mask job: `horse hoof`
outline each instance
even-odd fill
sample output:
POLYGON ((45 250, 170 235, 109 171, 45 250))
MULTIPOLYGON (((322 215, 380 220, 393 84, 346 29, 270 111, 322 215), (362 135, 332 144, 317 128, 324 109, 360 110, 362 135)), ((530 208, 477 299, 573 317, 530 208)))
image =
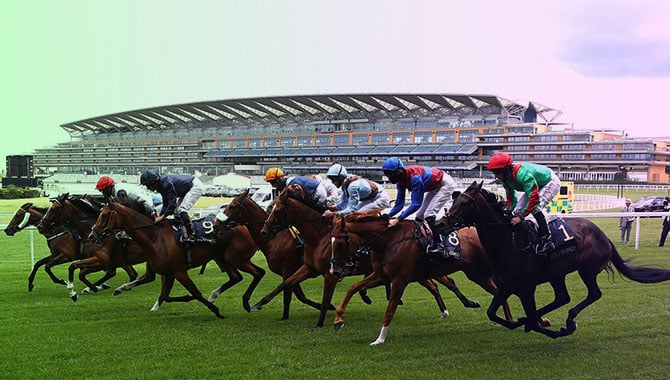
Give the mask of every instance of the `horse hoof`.
POLYGON ((480 308, 481 306, 479 302, 477 301, 471 301, 466 304, 465 305, 466 308, 480 308))
POLYGON ((335 323, 334 324, 334 330, 337 331, 344 327, 344 323, 343 321, 339 321, 335 323))
POLYGON ((78 296, 75 294, 76 295, 72 295, 71 298, 75 303, 78 299, 78 296))
POLYGON ((33 290, 34 286, 33 284, 29 284, 28 287, 28 291, 31 292, 33 290))
MULTIPOLYGON (((251 308, 249 304, 244 302, 243 307, 249 314, 251 312, 251 308)), ((211 302, 213 302, 212 300, 211 302)))
POLYGON ((89 294, 89 290, 90 289, 86 288, 82 290, 81 293, 83 295, 87 295, 89 294))
POLYGON ((262 309, 262 305, 257 304, 252 307, 251 307, 250 311, 253 312, 261 311, 262 309))
POLYGON ((106 283, 104 283, 100 285, 100 289, 109 289, 110 287, 111 286, 106 283))
POLYGON ((542 327, 551 327, 551 321, 550 319, 545 317, 541 317, 539 322, 542 327))
POLYGON ((365 297, 361 297, 363 302, 368 305, 372 304, 372 301, 370 297, 366 296, 365 297))
POLYGON ((116 296, 122 293, 122 291, 118 289, 115 289, 113 292, 113 296, 116 296))

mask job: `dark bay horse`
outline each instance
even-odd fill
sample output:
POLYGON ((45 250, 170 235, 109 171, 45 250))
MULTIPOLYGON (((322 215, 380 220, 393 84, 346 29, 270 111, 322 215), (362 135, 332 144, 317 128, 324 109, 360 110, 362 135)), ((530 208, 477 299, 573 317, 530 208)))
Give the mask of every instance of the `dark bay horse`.
MULTIPOLYGON (((59 284, 66 285, 66 281, 58 278, 51 270, 54 266, 66 263, 78 259, 83 258, 80 248, 80 241, 74 237, 70 231, 61 224, 40 233, 47 239, 47 245, 51 254, 37 261, 34 265, 28 279, 28 290, 32 291, 34 287, 34 280, 38 269, 43 265, 45 271, 54 283, 59 284)), ((31 203, 25 203, 16 212, 4 231, 8 236, 12 236, 28 226, 37 226, 49 209, 35 206, 31 203)))
POLYGON ((257 249, 246 228, 240 226, 235 233, 226 235, 226 239, 222 241, 218 240, 213 244, 202 242, 192 244, 191 249, 192 263, 188 264, 185 249, 175 238, 170 221, 163 221, 155 225, 152 218, 124 204, 122 199, 110 199, 108 206, 103 208, 91 232, 91 237, 104 236, 109 230, 125 230, 144 249, 149 267, 156 273, 162 275, 162 287, 160 295, 151 311, 157 310, 163 302, 186 302, 197 299, 218 317, 223 318, 217 306, 205 298, 189 276, 188 269, 201 266, 213 258, 221 267, 225 267, 230 279, 221 286, 222 291, 237 283, 241 277, 239 270, 252 274, 253 279, 243 297, 243 303, 247 311, 250 294, 266 272, 250 261, 257 249), (190 292, 190 296, 171 297, 170 292, 176 279, 190 292))
MULTIPOLYGON (((388 228, 389 216, 380 214, 377 210, 334 218, 333 224, 333 261, 337 263, 345 262, 351 255, 351 249, 366 247, 370 249, 370 260, 372 264, 373 272, 365 278, 351 286, 337 308, 334 326, 337 331, 345 324, 342 318, 349 301, 353 294, 362 289, 371 288, 391 282, 391 296, 384 317, 381 331, 378 337, 371 345, 384 343, 389 327, 405 288, 410 282, 423 281, 432 278, 438 278, 457 271, 463 271, 467 277, 491 294, 497 294, 498 290, 494 281, 490 264, 474 229, 465 228, 458 231, 458 239, 461 249, 461 259, 441 259, 427 257, 424 246, 420 243, 414 220, 403 220, 392 228, 388 228)), ((504 304, 507 318, 511 320, 509 306, 504 304)))
POLYGON ((631 266, 620 256, 614 245, 602 230, 589 220, 582 218, 568 218, 564 220, 566 226, 562 230, 566 240, 574 239, 577 248, 573 254, 560 256, 554 259, 537 256, 530 246, 527 234, 520 229, 520 225, 514 226, 510 223, 510 218, 499 203, 495 195, 482 189, 482 183, 473 182, 457 199, 449 210, 448 222, 453 226, 474 225, 491 263, 499 289, 487 311, 488 318, 510 329, 525 325, 525 331, 536 331, 552 338, 556 338, 572 334, 577 326, 575 319, 582 310, 599 299, 602 294, 597 283, 597 276, 602 270, 612 271, 611 264, 624 276, 634 281, 642 283, 656 283, 670 280, 670 270, 663 269, 631 266), (546 328, 538 323, 538 316, 546 314, 571 302, 565 280, 566 275, 574 271, 578 273, 588 290, 586 298, 568 311, 566 326, 557 331, 546 328), (497 316, 497 309, 512 295, 516 295, 520 300, 526 316, 516 321, 507 321, 497 316), (554 300, 537 310, 535 298, 536 285, 549 281, 554 291, 554 300))
MULTIPOLYGON (((302 196, 298 193, 294 193, 289 189, 285 189, 275 200, 270 214, 262 230, 263 235, 268 235, 284 229, 291 225, 299 229, 305 241, 303 263, 300 268, 275 289, 255 305, 251 310, 259 310, 285 288, 296 284, 306 279, 320 274, 324 276, 324 288, 317 328, 322 326, 333 295, 338 278, 334 274, 331 263, 332 254, 331 239, 331 226, 332 218, 322 217, 320 212, 308 206, 300 200, 302 196)), ((432 281, 427 280, 420 283, 434 296, 443 315, 449 315, 437 287, 432 281)), ((346 275, 367 274, 371 272, 370 260, 360 260, 360 267, 356 270, 346 275)))
POLYGON ((71 197, 67 194, 63 194, 51 202, 51 206, 38 224, 38 230, 43 231, 61 225, 73 230, 80 236, 81 243, 81 253, 69 267, 69 277, 66 283, 71 299, 77 302, 78 296, 74 288, 74 271, 80 268, 79 279, 88 287, 81 292, 85 295, 89 291, 96 292, 106 287, 104 282, 115 276, 117 268, 123 268, 129 275, 131 281, 135 281, 137 273, 132 265, 146 261, 143 251, 139 245, 131 241, 121 242, 111 235, 106 237, 98 245, 86 239, 100 212, 100 208, 86 199, 79 197, 71 197), (105 270, 103 277, 94 282, 88 281, 87 274, 105 270))
MULTIPOLYGON (((261 230, 268 216, 262 208, 248 196, 248 190, 233 199, 222 212, 226 217, 225 222, 221 224, 221 230, 225 230, 231 226, 242 225, 246 226, 255 242, 263 253, 267 261, 269 270, 281 276, 285 280, 291 276, 302 264, 302 250, 297 249, 295 240, 288 229, 280 231, 271 239, 266 238, 261 235, 261 230)), ((282 321, 289 318, 290 303, 294 292, 298 299, 305 304, 319 310, 320 304, 307 298, 299 282, 291 287, 286 287, 283 291, 283 306, 282 321)))

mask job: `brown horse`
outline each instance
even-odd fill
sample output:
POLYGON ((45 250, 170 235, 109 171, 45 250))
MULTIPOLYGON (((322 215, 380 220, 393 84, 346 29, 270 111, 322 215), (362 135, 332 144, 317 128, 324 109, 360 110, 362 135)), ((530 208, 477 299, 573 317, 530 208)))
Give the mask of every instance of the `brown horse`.
MULTIPOLYGON (((320 274, 324 276, 324 288, 319 318, 316 326, 321 327, 325 319, 326 313, 331 301, 338 278, 335 277, 331 261, 332 256, 331 237, 331 226, 332 218, 322 217, 320 212, 311 208, 300 200, 300 194, 294 193, 289 189, 285 189, 274 201, 271 213, 263 228, 262 233, 266 235, 286 228, 290 225, 297 227, 300 231, 305 240, 305 247, 302 266, 292 275, 254 306, 251 310, 259 310, 287 286, 292 286, 310 277, 320 274)), ((439 306, 443 316, 449 315, 437 287, 432 281, 427 280, 420 283, 431 292, 439 306)), ((369 260, 360 260, 360 266, 346 275, 367 274, 372 270, 369 260)))
MULTIPOLYGON (((389 219, 388 215, 381 215, 376 211, 349 215, 335 219, 333 227, 333 253, 335 262, 343 262, 348 259, 350 246, 371 248, 370 258, 374 272, 361 281, 352 285, 337 308, 334 326, 337 331, 345 324, 342 317, 352 294, 362 289, 375 287, 391 281, 391 296, 384 317, 381 331, 378 337, 371 345, 384 343, 389 327, 399 302, 406 287, 410 282, 421 281, 446 275, 458 271, 463 271, 467 277, 492 295, 498 292, 490 266, 476 233, 473 229, 461 229, 456 236, 450 234, 450 239, 459 240, 462 256, 458 259, 448 259, 430 258, 424 253, 425 249, 420 242, 414 221, 402 221, 392 228, 387 228, 389 219)), ((510 308, 505 304, 506 315, 511 320, 510 308)))
MULTIPOLYGON (((37 261, 34 265, 28 279, 28 290, 32 291, 34 287, 34 281, 38 268, 44 265, 44 269, 54 283, 59 284, 66 285, 66 281, 58 278, 51 270, 55 266, 83 258, 80 240, 74 237, 70 230, 62 225, 56 225, 40 233, 47 239, 47 245, 51 254, 37 261)), ((4 230, 8 236, 12 236, 28 226, 37 226, 46 213, 48 209, 35 206, 31 203, 25 203, 17 211, 10 222, 4 230)), ((128 273, 132 280, 132 275, 138 276, 134 270, 128 273)))
MULTIPOLYGON (((268 216, 262 208, 248 196, 248 190, 233 199, 222 212, 227 217, 219 230, 224 231, 232 226, 241 225, 246 226, 255 242, 263 253, 267 261, 269 270, 281 276, 285 280, 291 276, 302 264, 302 250, 296 247, 296 241, 288 230, 279 231, 272 239, 266 239, 261 234, 261 230, 268 216)), ((321 305, 311 300, 306 297, 300 284, 297 283, 291 287, 286 287, 283 291, 283 307, 282 320, 288 319, 291 299, 294 292, 298 299, 305 304, 319 310, 321 305)))
POLYGON ((521 224, 513 226, 510 221, 510 217, 499 203, 495 195, 482 189, 482 183, 473 182, 454 203, 449 211, 448 221, 452 226, 475 225, 498 281, 499 292, 495 295, 487 312, 488 317, 493 321, 511 329, 524 325, 526 331, 536 331, 552 338, 556 338, 572 334, 576 329, 575 319, 582 310, 599 299, 602 294, 597 283, 597 275, 604 270, 612 271, 610 263, 624 276, 634 281, 642 283, 655 283, 670 280, 670 270, 663 269, 629 266, 618 253, 614 245, 603 231, 590 221, 582 218, 570 218, 565 220, 560 232, 565 240, 573 240, 576 244, 576 249, 552 259, 537 256, 531 247, 530 240, 521 224), (537 318, 571 302, 565 281, 566 274, 577 271, 588 290, 586 298, 568 311, 566 326, 557 331, 551 330, 539 324, 537 318), (496 313, 501 304, 512 295, 516 295, 520 300, 526 316, 514 322, 501 319, 496 313), (555 300, 540 308, 536 308, 535 295, 536 285, 549 281, 554 291, 555 300))
POLYGON ((104 235, 111 230, 124 230, 143 247, 149 267, 157 273, 162 275, 162 286, 161 293, 152 310, 157 310, 163 302, 187 302, 193 300, 198 300, 214 313, 218 318, 223 318, 217 306, 205 298, 189 276, 188 269, 198 267, 212 259, 225 269, 231 279, 219 288, 224 291, 241 280, 240 270, 252 275, 253 279, 243 296, 243 302, 245 309, 249 310, 248 300, 254 289, 265 273, 263 269, 253 264, 250 259, 255 253, 257 248, 246 228, 240 227, 226 235, 226 240, 219 240, 214 244, 203 242, 192 243, 191 249, 191 263, 189 264, 184 246, 177 241, 172 230, 171 222, 165 221, 155 224, 152 218, 124 204, 131 199, 110 199, 108 206, 103 208, 91 233, 91 237, 104 235), (170 292, 176 279, 190 292, 190 296, 171 297, 170 292))
MULTIPOLYGON (((76 269, 80 269, 79 278, 87 287, 81 293, 86 294, 90 291, 96 292, 107 287, 104 282, 115 276, 117 268, 122 268, 129 273, 130 281, 136 281, 137 273, 132 265, 146 261, 143 251, 139 245, 131 241, 120 241, 111 235, 106 237, 98 244, 85 240, 81 242, 81 254, 70 266, 68 270, 69 274, 66 284, 72 301, 77 301, 78 295, 74 288, 74 273, 76 269), (87 279, 87 274, 105 270, 105 273, 102 278, 93 283, 87 279)), ((71 197, 67 194, 62 194, 56 199, 52 201, 52 205, 38 224, 37 228, 41 231, 62 225, 74 230, 82 239, 86 239, 101 209, 84 198, 71 197)))

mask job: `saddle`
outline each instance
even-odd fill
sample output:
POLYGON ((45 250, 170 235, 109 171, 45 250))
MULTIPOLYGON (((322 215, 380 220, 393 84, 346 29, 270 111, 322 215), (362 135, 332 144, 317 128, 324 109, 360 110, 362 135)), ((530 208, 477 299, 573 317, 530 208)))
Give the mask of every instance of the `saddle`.
POLYGON ((415 221, 415 230, 424 253, 432 258, 447 259, 460 259, 461 255, 461 250, 460 243, 457 231, 452 231, 445 235, 441 230, 439 232, 441 236, 443 250, 438 254, 428 252, 431 246, 433 239, 433 234, 428 224, 424 221, 415 221))
MULTIPOLYGON (((551 260, 561 257, 569 256, 575 254, 577 251, 575 236, 570 226, 566 223, 564 219, 555 216, 551 216, 547 221, 548 228, 551 234, 551 237, 556 249, 546 256, 551 260)), ((534 247, 539 243, 540 239, 536 222, 529 220, 525 220, 520 224, 523 230, 527 233, 528 237, 529 246, 523 249, 523 251, 530 249, 535 251, 534 247)))
MULTIPOLYGON (((215 215, 209 215, 199 219, 192 220, 192 226, 193 232, 196 238, 195 242, 188 242, 188 244, 199 243, 207 243, 212 244, 216 242, 214 238, 215 215)), ((182 239, 182 223, 176 219, 173 222, 172 227, 173 233, 177 241, 183 244, 182 239)))

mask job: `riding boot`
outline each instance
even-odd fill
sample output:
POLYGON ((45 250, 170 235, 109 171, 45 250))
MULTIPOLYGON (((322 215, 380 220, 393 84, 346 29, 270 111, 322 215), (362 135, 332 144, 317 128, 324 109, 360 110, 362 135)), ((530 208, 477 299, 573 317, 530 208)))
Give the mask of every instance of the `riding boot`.
POLYGON ((444 247, 442 243, 442 240, 440 232, 436 224, 436 216, 430 216, 424 219, 429 226, 433 235, 433 239, 427 251, 429 254, 442 255, 444 252, 444 247))
POLYGON ((536 253, 543 256, 547 255, 551 251, 555 250, 555 246, 551 238, 551 234, 548 228, 545 216, 541 210, 535 210, 532 214, 536 221, 538 225, 538 230, 539 240, 536 249, 536 253))
POLYGON ((182 233, 183 234, 182 239, 182 241, 191 242, 196 241, 192 227, 192 223, 189 216, 187 212, 181 212, 179 215, 182 225, 184 229, 182 233))

